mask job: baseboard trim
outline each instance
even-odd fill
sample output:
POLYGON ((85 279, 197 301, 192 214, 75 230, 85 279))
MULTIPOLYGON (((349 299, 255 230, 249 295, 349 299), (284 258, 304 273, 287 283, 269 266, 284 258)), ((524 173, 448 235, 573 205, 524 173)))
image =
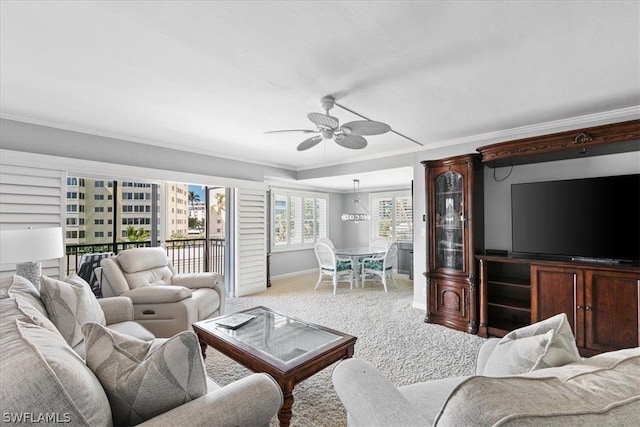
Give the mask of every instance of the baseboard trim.
POLYGON ((283 274, 279 275, 275 275, 270 277, 271 280, 278 279, 283 279, 312 273, 316 273, 318 272, 318 268, 313 268, 315 269, 312 269, 283 274))
POLYGON ((420 309, 426 312, 426 303, 416 302, 414 299, 412 306, 415 308, 420 309))

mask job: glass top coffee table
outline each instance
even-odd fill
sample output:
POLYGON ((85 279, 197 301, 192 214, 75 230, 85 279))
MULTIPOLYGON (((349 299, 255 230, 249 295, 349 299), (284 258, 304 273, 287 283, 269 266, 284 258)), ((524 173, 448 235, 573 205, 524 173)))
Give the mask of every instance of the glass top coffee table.
POLYGON ((218 322, 227 320, 235 314, 223 316, 194 323, 193 328, 198 336, 204 357, 208 345, 253 371, 268 373, 277 381, 284 395, 284 403, 278 414, 280 426, 288 426, 292 417, 293 389, 295 385, 339 360, 353 356, 356 337, 341 332, 286 316, 265 307, 260 306, 242 311, 236 314, 254 316, 249 322, 235 329, 220 326, 218 322))

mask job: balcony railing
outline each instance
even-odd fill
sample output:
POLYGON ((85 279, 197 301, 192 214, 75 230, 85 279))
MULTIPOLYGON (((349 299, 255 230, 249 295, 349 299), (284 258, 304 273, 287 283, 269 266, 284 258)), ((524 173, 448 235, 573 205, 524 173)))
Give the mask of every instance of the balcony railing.
MULTIPOLYGON (((215 272, 224 275, 225 239, 213 238, 208 239, 201 238, 193 239, 165 240, 165 249, 168 257, 178 273, 215 272)), ((66 245, 66 270, 68 275, 78 269, 80 260, 84 254, 111 252, 117 253, 123 250, 138 247, 151 247, 151 240, 141 242, 119 242, 114 245, 113 243, 95 244, 66 245)), ((157 242, 156 246, 160 246, 162 242, 157 242)))

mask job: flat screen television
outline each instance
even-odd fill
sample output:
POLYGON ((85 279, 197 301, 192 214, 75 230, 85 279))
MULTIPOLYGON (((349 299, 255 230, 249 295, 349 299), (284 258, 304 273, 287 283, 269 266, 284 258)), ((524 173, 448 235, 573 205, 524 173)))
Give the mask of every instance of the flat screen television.
POLYGON ((640 263, 640 174, 516 184, 511 185, 512 231, 512 250, 513 254, 541 258, 553 258, 571 259, 583 261, 624 262, 640 263))

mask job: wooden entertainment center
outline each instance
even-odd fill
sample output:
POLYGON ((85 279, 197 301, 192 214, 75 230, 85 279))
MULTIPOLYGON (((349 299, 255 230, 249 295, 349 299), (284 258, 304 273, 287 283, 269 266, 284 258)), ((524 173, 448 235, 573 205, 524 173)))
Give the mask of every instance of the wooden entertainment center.
MULTIPOLYGON (((475 250, 476 267, 464 264, 462 268, 449 268, 446 261, 438 261, 438 251, 442 246, 442 233, 437 232, 443 208, 437 206, 437 193, 434 181, 452 159, 423 162, 427 170, 426 182, 429 224, 429 250, 427 278, 427 314, 424 322, 437 323, 485 337, 493 336, 502 337, 510 331, 563 312, 568 315, 581 355, 588 356, 607 351, 640 346, 640 266, 598 262, 536 259, 515 257, 507 254, 486 254, 477 244, 484 232, 473 228, 485 226, 476 211, 473 221, 461 221, 460 225, 464 228, 462 243, 465 249, 475 250), (474 243, 473 235, 480 237, 474 243)), ((492 168, 625 152, 640 151, 640 119, 500 143, 478 148, 482 164, 492 168)), ((481 206, 481 191, 468 189, 465 194, 477 193, 475 203, 481 206)))
POLYGON ((640 268, 614 265, 536 260, 501 256, 476 256, 479 261, 480 314, 479 335, 483 337, 494 336, 500 337, 512 330, 547 318, 559 313, 566 313, 575 335, 578 348, 583 356, 622 348, 637 347, 640 337, 640 315, 638 310, 640 291, 640 268))

